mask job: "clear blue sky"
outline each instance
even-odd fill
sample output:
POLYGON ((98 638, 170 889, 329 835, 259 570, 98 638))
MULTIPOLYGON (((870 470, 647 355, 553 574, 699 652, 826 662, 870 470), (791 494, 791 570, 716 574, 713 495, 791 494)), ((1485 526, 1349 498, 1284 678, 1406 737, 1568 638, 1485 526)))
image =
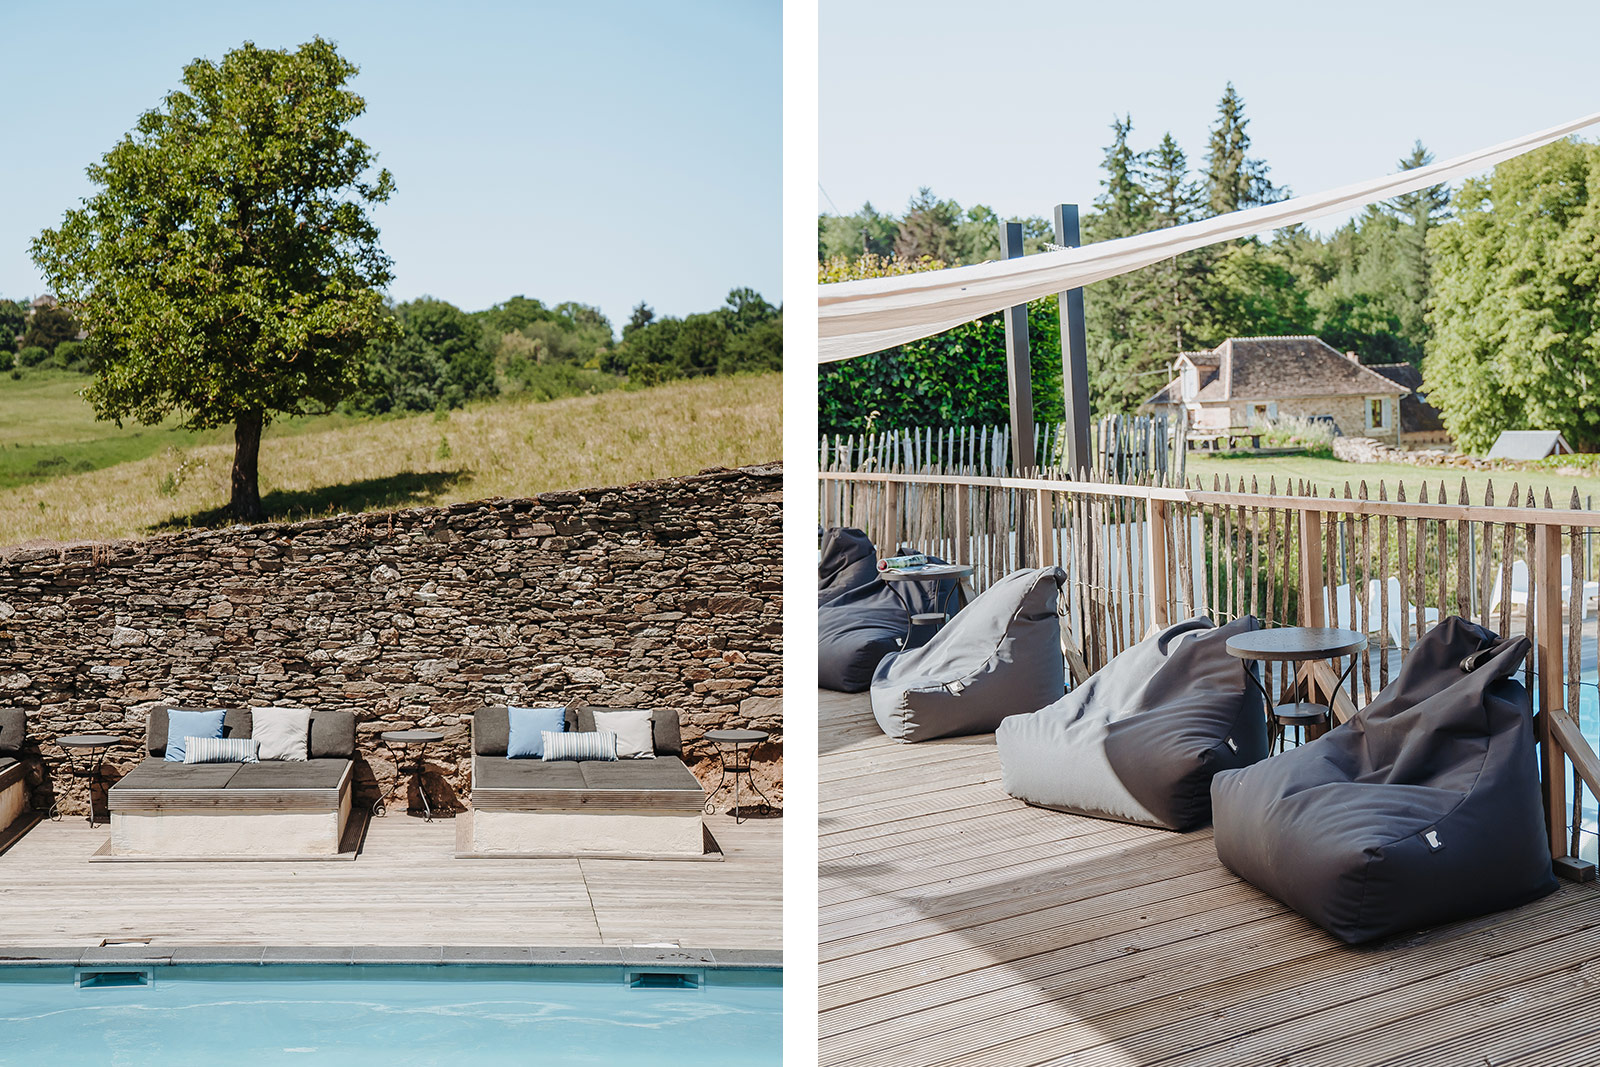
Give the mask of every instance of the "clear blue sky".
MULTIPOLYGON (((1057 202, 1091 203, 1099 191, 1099 167, 1113 114, 1132 113, 1134 147, 1153 147, 1169 129, 1199 169, 1218 100, 1230 79, 1245 101, 1254 155, 1269 162, 1272 179, 1304 194, 1392 172, 1418 137, 1441 159, 1600 110, 1594 48, 1600 37, 1600 4, 1571 2, 1427 4, 1354 0, 1336 4, 1202 5, 1152 0, 1137 4, 1051 2, 1047 0, 884 0, 820 0, 819 179, 839 211, 852 213, 865 201, 898 214, 920 185, 966 206, 984 202, 1002 215, 1048 215, 1057 202)), ((819 189, 818 211, 833 210, 819 189)))
POLYGON ((83 172, 180 82, 183 65, 199 55, 215 60, 247 39, 263 47, 293 47, 320 33, 362 69, 352 85, 369 103, 355 126, 397 178, 396 196, 376 211, 384 246, 395 262, 394 298, 434 295, 474 311, 515 295, 598 305, 618 328, 641 299, 663 314, 680 315, 719 307, 732 287, 748 286, 781 303, 781 22, 779 0, 416 3, 278 0, 269 3, 125 2, 0 2, 12 142, 0 170, 0 296, 20 298, 44 289, 27 251, 29 240, 92 191, 83 172))

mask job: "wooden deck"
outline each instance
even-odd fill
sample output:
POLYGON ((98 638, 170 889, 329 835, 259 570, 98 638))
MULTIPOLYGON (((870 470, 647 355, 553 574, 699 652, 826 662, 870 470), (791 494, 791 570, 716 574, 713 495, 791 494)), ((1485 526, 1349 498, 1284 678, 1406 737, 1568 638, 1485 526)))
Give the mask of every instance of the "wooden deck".
POLYGON ((706 822, 727 856, 724 862, 454 859, 456 823, 448 818, 425 824, 420 818, 394 814, 371 821, 362 852, 353 862, 89 863, 89 858, 108 838, 104 825, 91 830, 81 816, 37 825, 0 858, 0 947, 99 945, 104 939, 149 938, 152 944, 446 946, 590 946, 668 943, 703 949, 777 949, 781 947, 782 820, 708 816, 706 822))
POLYGON ((820 693, 820 1062, 824 1064, 1073 1064, 1241 1067, 1245 1065, 1520 1065, 1538 1067, 1593 1063, 1600 1054, 1595 998, 1600 992, 1600 889, 1573 885, 1524 908, 1352 950, 1228 872, 1217 860, 1209 830, 1182 835, 1030 808, 1003 793, 992 735, 904 746, 879 733, 864 695, 820 693))

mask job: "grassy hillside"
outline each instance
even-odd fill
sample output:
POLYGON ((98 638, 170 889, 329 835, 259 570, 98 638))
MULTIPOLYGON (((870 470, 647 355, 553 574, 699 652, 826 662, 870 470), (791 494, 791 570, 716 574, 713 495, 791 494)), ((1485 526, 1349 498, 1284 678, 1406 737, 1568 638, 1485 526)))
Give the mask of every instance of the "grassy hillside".
MULTIPOLYGON (((368 421, 332 416, 270 426, 261 446, 261 486, 264 505, 273 519, 537 493, 553 489, 608 485, 781 459, 781 375, 764 374, 700 379, 643 390, 536 403, 511 399, 439 415, 368 421)), ((82 401, 71 394, 84 380, 75 376, 71 383, 41 379, 37 391, 12 393, 30 381, 6 382, 0 396, 0 453, 18 461, 0 461, 0 516, 0 546, 33 539, 68 540, 135 536, 157 530, 224 523, 232 452, 228 429, 197 436, 166 428, 117 428, 93 421, 82 401), (37 470, 38 459, 52 456, 67 475, 37 470)))

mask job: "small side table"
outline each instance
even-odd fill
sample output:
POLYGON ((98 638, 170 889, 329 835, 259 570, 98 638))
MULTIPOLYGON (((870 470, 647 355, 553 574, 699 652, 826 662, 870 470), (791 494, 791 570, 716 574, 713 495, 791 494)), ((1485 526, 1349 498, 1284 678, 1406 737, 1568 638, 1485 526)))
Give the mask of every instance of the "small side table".
POLYGON ((750 750, 755 745, 767 740, 769 736, 767 732, 744 729, 719 729, 707 731, 703 736, 716 745, 722 772, 718 784, 708 796, 704 808, 706 813, 711 813, 714 799, 726 782, 729 772, 733 774, 734 810, 736 825, 742 822, 739 788, 739 773, 744 772, 748 783, 768 808, 772 807, 771 802, 754 783, 750 759, 750 750), (729 763, 725 745, 732 745, 733 762, 729 763), (740 746, 750 746, 745 750, 743 762, 740 759, 740 746))
MULTIPOLYGON (((66 752, 72 777, 89 779, 89 809, 88 822, 91 829, 95 824, 94 787, 103 783, 103 766, 104 754, 121 739, 108 735, 84 734, 72 734, 59 737, 56 743, 66 752)), ((60 801, 58 796, 51 805, 49 816, 52 821, 60 821, 63 816, 59 806, 60 801)))
POLYGON ((425 771, 425 752, 427 745, 443 741, 444 735, 436 731, 415 729, 409 730, 382 732, 379 736, 393 757, 399 749, 399 754, 396 760, 396 778, 387 791, 374 803, 372 811, 375 817, 382 817, 386 814, 385 803, 400 787, 403 771, 402 763, 407 759, 411 760, 410 774, 421 798, 426 822, 432 822, 431 809, 426 794, 423 778, 425 771))
MULTIPOLYGON (((1367 636, 1352 630, 1330 627, 1278 627, 1242 633, 1228 640, 1226 649, 1229 654, 1245 661, 1300 663, 1349 657, 1350 662, 1334 687, 1335 692, 1342 688, 1355 666, 1358 655, 1368 647, 1367 636)), ((1285 750, 1287 728, 1298 728, 1301 742, 1312 740, 1328 731, 1331 715, 1330 706, 1312 700, 1309 683, 1296 680, 1294 690, 1305 688, 1304 698, 1277 705, 1266 686, 1253 671, 1246 671, 1264 698, 1269 717, 1268 755, 1272 753, 1274 740, 1280 753, 1285 750)))
POLYGON ((913 635, 919 626, 930 627, 934 632, 943 624, 948 615, 950 604, 959 591, 965 599, 961 583, 975 572, 972 566, 961 564, 929 564, 916 569, 888 569, 879 571, 879 578, 894 591, 904 606, 908 621, 908 629, 904 647, 910 649, 926 642, 913 642, 913 635), (911 594, 901 592, 900 585, 909 582, 929 582, 933 584, 932 594, 936 611, 931 613, 913 613, 911 594), (956 579, 941 601, 937 584, 947 578, 956 579))

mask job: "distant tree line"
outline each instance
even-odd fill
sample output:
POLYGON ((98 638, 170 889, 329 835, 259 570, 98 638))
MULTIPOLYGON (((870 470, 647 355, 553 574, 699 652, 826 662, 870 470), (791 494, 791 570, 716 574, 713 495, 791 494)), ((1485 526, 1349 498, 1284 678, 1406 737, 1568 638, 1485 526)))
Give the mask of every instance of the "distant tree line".
MULTIPOLYGON (((1247 239, 1205 248, 1086 288, 1085 307, 1092 400, 1096 413, 1130 412, 1163 385, 1177 352, 1211 347, 1231 336, 1314 334, 1371 362, 1421 362, 1434 329, 1427 315, 1432 287, 1430 237, 1450 215, 1447 189, 1436 186, 1373 207, 1325 237, 1297 227, 1279 231, 1269 240, 1247 239)), ((1115 117, 1103 156, 1101 192, 1083 219, 1084 241, 1104 241, 1284 199, 1290 191, 1272 182, 1268 163, 1253 154, 1243 100, 1229 83, 1218 105, 1202 166, 1197 172, 1170 132, 1153 147, 1135 146, 1131 117, 1115 117)), ((990 421, 1007 410, 1002 332, 995 316, 944 335, 823 369, 820 380, 822 426, 828 431, 860 430, 873 415, 885 425, 909 425, 930 417, 929 396, 954 392, 946 422, 990 421)), ((999 258, 998 215, 985 205, 964 208, 923 188, 898 217, 866 205, 852 216, 820 216, 818 254, 823 280, 973 263, 999 258)), ((1030 308, 1030 328, 1039 346, 1053 345, 1058 323, 1051 298, 1030 308)), ((1042 412, 1059 402, 1058 350, 1052 346, 1041 363, 1056 368, 1034 384, 1042 412)), ((1054 238, 1046 218, 1021 218, 1026 252, 1032 253, 1054 238)), ((1432 158, 1419 141, 1398 165, 1408 168, 1424 165, 1432 158)))
MULTIPOLYGON (((369 350, 361 388, 341 405, 348 410, 371 414, 449 409, 486 397, 515 394, 542 400, 713 374, 782 369, 782 312, 750 288, 733 289, 723 307, 682 317, 658 317, 646 303, 639 303, 618 339, 608 318, 596 307, 570 302, 551 305, 520 295, 482 311, 468 312, 446 301, 427 296, 385 307, 399 330, 369 350)), ((57 368, 91 374, 95 368, 91 344, 76 339, 81 327, 65 309, 47 304, 30 310, 28 303, 0 299, 0 367, 19 377, 30 368, 57 368)))

